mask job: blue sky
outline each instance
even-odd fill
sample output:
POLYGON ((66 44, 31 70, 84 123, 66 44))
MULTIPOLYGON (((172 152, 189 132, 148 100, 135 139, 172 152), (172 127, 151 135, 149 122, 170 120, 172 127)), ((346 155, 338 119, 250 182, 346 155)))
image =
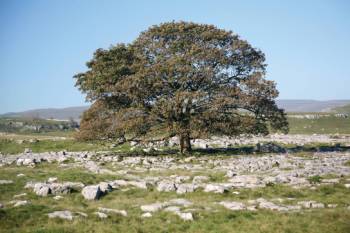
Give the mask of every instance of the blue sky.
POLYGON ((174 20, 181 20, 212 24, 218 27, 234 31, 266 54, 268 68, 267 79, 276 80, 281 99, 315 99, 319 100, 336 99, 350 99, 350 1, 345 0, 273 1, 246 1, 220 0, 210 1, 200 0, 148 1, 66 0, 55 1, 51 0, 0 0, 0 113, 38 108, 86 105, 84 98, 74 86, 73 74, 86 70, 85 65, 97 48, 107 48, 111 45, 120 42, 131 42, 142 31, 152 25, 174 20))

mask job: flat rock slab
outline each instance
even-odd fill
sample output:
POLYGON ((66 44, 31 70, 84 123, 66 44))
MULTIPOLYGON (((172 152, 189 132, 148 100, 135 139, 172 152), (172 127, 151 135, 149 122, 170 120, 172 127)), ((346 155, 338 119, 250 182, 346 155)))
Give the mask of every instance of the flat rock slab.
POLYGON ((5 184, 11 184, 14 182, 11 180, 0 180, 0 185, 5 184))
POLYGON ((111 209, 107 208, 100 207, 98 208, 99 212, 106 213, 111 213, 121 215, 125 217, 127 216, 127 212, 124 210, 111 209))
POLYGON ((48 217, 51 218, 58 218, 72 221, 74 217, 71 211, 65 210, 63 211, 56 211, 48 214, 48 217))
POLYGON ((87 186, 83 188, 81 194, 82 192, 83 197, 87 200, 97 200, 104 194, 101 190, 99 186, 100 185, 90 185, 92 186, 87 186))

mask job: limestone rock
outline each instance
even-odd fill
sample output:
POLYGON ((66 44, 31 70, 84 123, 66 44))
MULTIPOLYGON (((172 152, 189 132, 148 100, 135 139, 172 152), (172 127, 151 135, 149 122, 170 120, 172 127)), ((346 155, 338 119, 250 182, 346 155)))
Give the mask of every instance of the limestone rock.
POLYGON ((228 188, 222 185, 218 184, 207 184, 204 189, 204 192, 222 193, 226 192, 227 190, 228 192, 228 188))
POLYGON ((149 212, 145 212, 147 213, 144 213, 140 216, 143 218, 147 218, 152 217, 152 214, 149 212))
POLYGON ((13 198, 17 199, 15 198, 19 198, 27 195, 27 193, 20 193, 22 194, 14 195, 13 198))
POLYGON ((193 217, 192 213, 189 212, 185 213, 179 212, 177 213, 176 213, 180 218, 186 221, 193 221, 193 217))
POLYGON ((127 216, 127 212, 124 210, 111 209, 107 208, 100 207, 97 209, 101 212, 106 213, 112 213, 124 216, 125 217, 127 216))
POLYGON ((108 217, 108 215, 104 213, 100 212, 95 212, 95 213, 99 218, 103 219, 108 217))
POLYGON ((20 201, 16 201, 14 205, 14 207, 17 207, 26 205, 30 204, 30 202, 26 200, 22 200, 20 201))
POLYGON ((322 203, 318 203, 315 201, 301 201, 296 204, 300 205, 305 208, 323 208, 326 206, 322 203))
POLYGON ((99 182, 99 187, 102 192, 104 193, 111 192, 112 190, 112 186, 106 182, 101 182, 100 184, 99 182))
POLYGON ((223 201, 222 200, 219 204, 223 206, 228 209, 233 210, 242 210, 246 209, 245 205, 243 203, 237 202, 223 201))
POLYGON ((167 205, 163 204, 164 203, 152 203, 154 204, 144 205, 143 205, 140 207, 142 211, 147 212, 155 212, 160 210, 167 205))
POLYGON ((70 211, 66 210, 62 211, 55 211, 51 213, 48 214, 48 217, 51 218, 59 218, 67 220, 73 220, 73 215, 70 211))
POLYGON ((103 193, 98 185, 89 185, 91 186, 87 186, 82 189, 82 193, 83 197, 87 200, 98 200, 103 194, 103 193))
POLYGON ((39 196, 46 196, 51 193, 51 191, 49 185, 48 185, 44 183, 36 183, 34 186, 33 191, 39 196))
POLYGON ((188 199, 178 198, 176 199, 172 199, 166 202, 165 203, 165 204, 170 205, 178 205, 186 207, 191 206, 193 203, 192 202, 187 200, 188 199))
POLYGON ((0 180, 0 185, 5 184, 11 184, 14 182, 11 180, 0 180))
POLYGON ((195 191, 197 187, 195 186, 197 185, 191 184, 179 184, 177 187, 176 193, 177 192, 179 194, 190 193, 195 191))
POLYGON ((157 190, 160 192, 166 192, 175 191, 176 189, 175 183, 172 181, 168 180, 164 180, 160 182, 159 182, 157 186, 157 190))
POLYGON ((48 177, 48 182, 51 183, 57 182, 58 180, 58 178, 56 177, 50 177, 49 179, 48 177))

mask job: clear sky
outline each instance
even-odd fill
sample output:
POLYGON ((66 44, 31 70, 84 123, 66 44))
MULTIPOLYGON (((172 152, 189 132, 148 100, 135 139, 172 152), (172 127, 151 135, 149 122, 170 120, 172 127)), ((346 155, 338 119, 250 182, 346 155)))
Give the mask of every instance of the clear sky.
POLYGON ((130 42, 137 37, 139 33, 152 25, 174 20, 181 20, 212 24, 218 27, 234 31, 266 54, 268 66, 267 78, 277 81, 281 99, 314 99, 318 100, 337 99, 350 99, 350 1, 332 0, 267 1, 201 0, 146 0, 142 1, 98 0, 93 1, 83 0, 0 0, 0 113, 38 108, 86 105, 84 98, 74 86, 73 75, 86 69, 85 64, 97 48, 107 48, 113 44, 121 42, 130 42))

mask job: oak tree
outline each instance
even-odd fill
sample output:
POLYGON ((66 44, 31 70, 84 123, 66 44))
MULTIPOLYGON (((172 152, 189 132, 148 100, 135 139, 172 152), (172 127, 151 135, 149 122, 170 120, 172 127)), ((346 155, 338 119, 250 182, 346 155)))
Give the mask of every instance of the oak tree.
MULTIPOLYGON (((141 33, 137 39, 129 44, 118 44, 106 50, 98 48, 91 61, 87 62, 88 71, 75 75, 76 85, 86 95, 86 99, 104 107, 102 112, 108 112, 103 120, 103 124, 108 130, 101 134, 95 134, 96 138, 100 136, 122 135, 128 139, 148 140, 161 137, 162 139, 174 136, 179 136, 181 152, 191 151, 191 139, 216 135, 267 134, 271 130, 288 131, 288 123, 283 109, 279 109, 275 102, 278 95, 275 82, 265 79, 266 71, 265 55, 234 33, 210 25, 187 22, 171 22, 153 26, 141 33)), ((102 119, 89 114, 93 117, 83 117, 81 134, 86 134, 90 131, 89 127, 102 119)), ((93 112, 96 107, 94 103, 88 112, 93 112)))

